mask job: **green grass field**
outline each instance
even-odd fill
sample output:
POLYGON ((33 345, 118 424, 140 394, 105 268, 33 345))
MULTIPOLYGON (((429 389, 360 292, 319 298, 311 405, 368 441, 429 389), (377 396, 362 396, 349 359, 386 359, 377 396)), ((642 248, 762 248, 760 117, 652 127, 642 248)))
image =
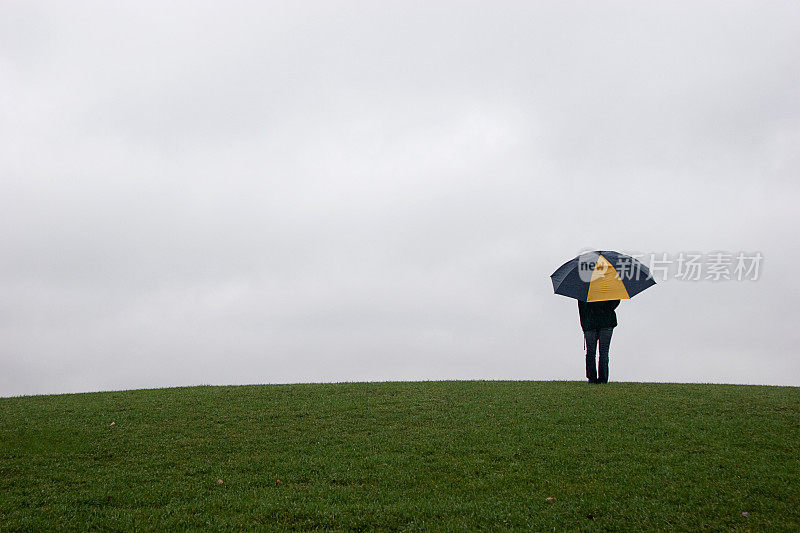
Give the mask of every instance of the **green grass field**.
POLYGON ((418 382, 199 387, 0 399, 0 530, 130 529, 434 529, 632 530, 679 529, 800 530, 800 388, 714 385, 614 383, 602 386, 571 382, 418 382))

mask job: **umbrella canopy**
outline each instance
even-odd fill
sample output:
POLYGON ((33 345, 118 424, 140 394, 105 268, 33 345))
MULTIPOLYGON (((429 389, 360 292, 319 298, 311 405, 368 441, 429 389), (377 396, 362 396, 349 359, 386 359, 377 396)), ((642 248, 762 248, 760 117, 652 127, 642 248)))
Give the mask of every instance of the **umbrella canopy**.
POLYGON ((551 276, 555 293, 587 302, 628 299, 656 283, 647 267, 633 257, 613 251, 595 251, 582 254, 559 267, 551 276))

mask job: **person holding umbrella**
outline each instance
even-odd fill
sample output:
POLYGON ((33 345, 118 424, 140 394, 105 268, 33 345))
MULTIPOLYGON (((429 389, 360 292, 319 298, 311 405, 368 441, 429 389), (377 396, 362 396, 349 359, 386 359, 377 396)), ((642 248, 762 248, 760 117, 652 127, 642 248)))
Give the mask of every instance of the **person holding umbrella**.
POLYGON ((618 325, 615 311, 621 300, 612 300, 593 302, 585 302, 578 300, 580 322, 584 335, 586 350, 586 376, 590 384, 607 383, 609 375, 609 352, 613 329, 618 325), (599 357, 598 366, 596 366, 596 350, 599 342, 599 357))
POLYGON ((580 322, 584 335, 586 351, 586 376, 590 384, 607 383, 609 375, 609 352, 613 329, 618 325, 615 310, 622 299, 628 299, 651 286, 655 283, 648 269, 634 258, 614 251, 595 251, 582 254, 561 266, 550 276, 555 293, 577 299, 578 303, 580 322), (600 354, 599 361, 595 361, 598 343, 600 354))

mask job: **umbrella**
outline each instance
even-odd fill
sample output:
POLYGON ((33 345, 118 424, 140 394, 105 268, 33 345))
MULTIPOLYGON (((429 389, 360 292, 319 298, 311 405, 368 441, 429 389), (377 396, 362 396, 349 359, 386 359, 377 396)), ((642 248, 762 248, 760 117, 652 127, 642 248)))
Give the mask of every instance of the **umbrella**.
POLYGON ((570 260, 557 269, 551 276, 555 293, 587 302, 628 299, 655 284, 648 268, 633 257, 613 251, 593 251, 584 253, 570 260))

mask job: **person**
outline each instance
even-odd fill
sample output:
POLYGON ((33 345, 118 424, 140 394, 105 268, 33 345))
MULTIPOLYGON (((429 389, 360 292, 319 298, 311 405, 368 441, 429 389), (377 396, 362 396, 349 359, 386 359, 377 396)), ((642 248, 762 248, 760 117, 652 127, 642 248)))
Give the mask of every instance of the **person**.
POLYGON ((580 321, 584 336, 586 348, 586 376, 590 384, 608 383, 609 369, 609 350, 613 330, 617 325, 617 320, 615 310, 619 304, 620 300, 610 300, 595 302, 586 302, 578 301, 580 321), (595 353, 599 342, 599 360, 596 368, 595 353))

